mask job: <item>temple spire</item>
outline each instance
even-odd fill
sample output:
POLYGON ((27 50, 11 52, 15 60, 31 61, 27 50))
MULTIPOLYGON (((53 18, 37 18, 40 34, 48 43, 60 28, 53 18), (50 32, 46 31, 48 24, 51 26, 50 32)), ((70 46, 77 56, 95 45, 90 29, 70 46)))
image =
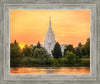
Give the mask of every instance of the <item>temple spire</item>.
POLYGON ((49 21, 51 21, 51 16, 49 16, 49 21))
POLYGON ((51 16, 49 16, 49 28, 51 28, 51 16))

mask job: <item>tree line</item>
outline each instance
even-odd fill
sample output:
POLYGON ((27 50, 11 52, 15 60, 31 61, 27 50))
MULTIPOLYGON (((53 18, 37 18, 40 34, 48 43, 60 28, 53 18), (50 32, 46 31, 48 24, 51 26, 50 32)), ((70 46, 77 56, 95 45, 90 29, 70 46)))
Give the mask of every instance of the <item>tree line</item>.
MULTIPOLYGON (((59 43, 57 41, 56 43, 53 50, 52 49, 52 54, 53 58, 52 59, 50 55, 45 48, 41 47, 41 45, 39 41, 36 46, 31 45, 31 46, 24 45, 26 46, 22 49, 21 50, 18 44, 18 41, 17 43, 15 39, 14 43, 11 43, 10 46, 10 63, 12 67, 21 66, 26 66, 41 65, 39 64, 44 65, 67 65, 78 64, 82 64, 82 62, 81 58, 89 58, 90 56, 90 38, 88 38, 86 43, 84 45, 80 43, 78 45, 75 49, 73 46, 74 45, 69 44, 71 45, 66 45, 63 53, 62 54, 61 48, 59 43)), ((85 62, 83 61, 83 65, 85 63, 85 64, 87 63, 89 66, 89 62, 85 62)))

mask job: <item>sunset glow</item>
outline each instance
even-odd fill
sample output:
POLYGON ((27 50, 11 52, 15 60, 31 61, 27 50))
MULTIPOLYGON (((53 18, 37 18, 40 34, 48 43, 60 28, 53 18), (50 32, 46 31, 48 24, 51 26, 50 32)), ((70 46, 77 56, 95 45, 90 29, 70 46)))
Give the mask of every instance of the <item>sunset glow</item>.
POLYGON ((45 36, 46 33, 48 29, 49 25, 49 16, 51 16, 51 22, 52 30, 54 31, 55 35, 55 39, 61 44, 73 44, 74 47, 76 47, 80 41, 83 45, 86 41, 88 37, 89 39, 90 35, 90 10, 10 10, 10 40, 11 44, 15 40, 20 44, 18 45, 22 48, 21 49, 25 46, 25 44, 31 45, 29 44, 37 44, 37 43, 39 40, 41 44, 44 44, 45 36))
POLYGON ((26 44, 25 43, 21 43, 19 42, 18 44, 21 49, 23 49, 24 48, 26 44))

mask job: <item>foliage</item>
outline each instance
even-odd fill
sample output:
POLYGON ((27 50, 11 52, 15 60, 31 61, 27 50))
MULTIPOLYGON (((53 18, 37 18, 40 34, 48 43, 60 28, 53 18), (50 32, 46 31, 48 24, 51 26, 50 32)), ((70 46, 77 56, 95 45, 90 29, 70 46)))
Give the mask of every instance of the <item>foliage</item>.
POLYGON ((90 59, 88 58, 81 58, 81 64, 88 65, 90 65, 90 59))
POLYGON ((76 56, 73 52, 67 51, 66 54, 65 59, 67 59, 67 63, 69 64, 73 64, 79 62, 79 60, 78 56, 76 56))
POLYGON ((54 58, 58 58, 62 57, 61 47, 60 46, 58 42, 55 44, 53 51, 52 49, 52 54, 54 58))
POLYGON ((32 49, 26 45, 25 46, 22 51, 24 56, 32 56, 32 49))
POLYGON ((81 48, 82 46, 81 42, 80 44, 79 42, 78 47, 81 48))
POLYGON ((32 48, 32 55, 34 58, 34 52, 37 47, 35 46, 31 46, 32 48))
POLYGON ((85 46, 87 55, 90 56, 90 38, 88 38, 86 43, 85 46))
POLYGON ((88 38, 86 43, 84 44, 86 45, 84 45, 80 48, 83 56, 87 56, 86 55, 90 57, 90 38, 88 38))
POLYGON ((41 45, 39 41, 38 42, 36 47, 38 48, 41 48, 41 45))
POLYGON ((37 64, 38 64, 38 59, 36 58, 31 58, 32 65, 37 64))
POLYGON ((77 47, 75 51, 75 55, 79 57, 80 58, 82 58, 82 55, 79 47, 77 47))
POLYGON ((54 65, 58 65, 58 60, 54 58, 50 60, 50 63, 54 65))
POLYGON ((83 56, 87 55, 85 46, 83 46, 82 45, 81 50, 83 56))
POLYGON ((77 65, 75 64, 82 65, 88 65, 89 67, 90 59, 89 57, 90 53, 89 55, 90 50, 89 52, 90 44, 90 39, 87 39, 87 41, 83 46, 80 42, 77 48, 75 50, 72 45, 68 45, 66 46, 64 51, 65 55, 63 57, 62 55, 61 48, 58 42, 56 43, 52 52, 54 58, 51 58, 47 51, 42 47, 41 46, 40 42, 38 42, 36 46, 31 45, 29 48, 27 45, 21 50, 18 44, 18 41, 17 43, 15 39, 14 43, 11 43, 10 46, 10 56, 11 60, 10 61, 11 67, 23 66, 27 67, 28 66, 37 66, 48 65, 57 66, 61 65, 59 66, 68 65, 77 65))
POLYGON ((34 58, 38 58, 38 63, 42 64, 45 63, 49 63, 50 59, 50 56, 44 48, 36 48, 34 52, 34 58))
POLYGON ((31 45, 32 49, 32 57, 34 54, 34 52, 36 48, 42 48, 40 43, 39 40, 36 46, 31 45))
POLYGON ((16 39, 13 44, 12 42, 10 45, 10 54, 11 58, 15 58, 23 56, 22 55, 20 48, 17 42, 16 43, 16 39))
POLYGON ((64 50, 64 55, 65 55, 67 51, 73 52, 74 54, 75 51, 73 47, 73 45, 67 45, 65 49, 64 50))
POLYGON ((25 57, 23 61, 23 65, 24 64, 26 65, 31 64, 31 59, 27 57, 25 57))

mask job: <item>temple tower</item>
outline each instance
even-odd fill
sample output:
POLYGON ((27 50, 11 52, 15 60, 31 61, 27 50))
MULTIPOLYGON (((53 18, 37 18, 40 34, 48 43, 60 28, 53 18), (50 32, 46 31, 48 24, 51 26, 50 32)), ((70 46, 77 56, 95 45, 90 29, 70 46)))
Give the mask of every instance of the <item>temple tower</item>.
POLYGON ((45 36, 44 46, 46 50, 47 50, 49 54, 52 54, 51 50, 52 51, 54 47, 54 46, 56 43, 54 32, 52 31, 51 22, 51 17, 49 17, 49 27, 47 32, 45 36))

